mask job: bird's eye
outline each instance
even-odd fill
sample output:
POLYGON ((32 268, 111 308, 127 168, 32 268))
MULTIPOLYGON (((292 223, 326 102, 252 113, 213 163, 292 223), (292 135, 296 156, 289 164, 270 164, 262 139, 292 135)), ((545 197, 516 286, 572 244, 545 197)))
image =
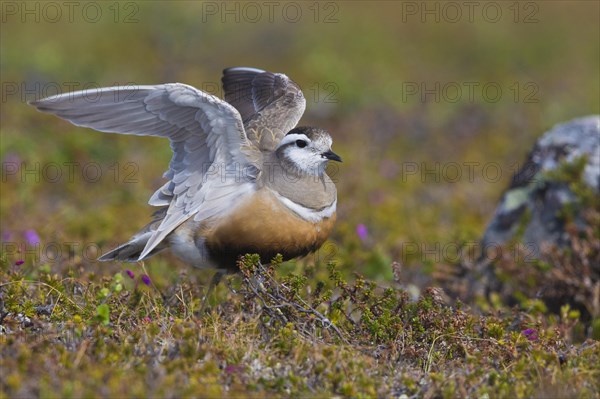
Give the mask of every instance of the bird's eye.
POLYGON ((297 139, 296 144, 299 148, 303 148, 306 147, 307 144, 306 141, 302 140, 298 140, 297 139))

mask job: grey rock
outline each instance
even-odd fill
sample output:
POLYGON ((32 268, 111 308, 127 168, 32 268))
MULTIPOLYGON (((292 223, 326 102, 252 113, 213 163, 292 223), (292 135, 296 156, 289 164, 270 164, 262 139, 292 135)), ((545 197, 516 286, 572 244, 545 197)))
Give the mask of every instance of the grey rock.
MULTIPOLYGON (((504 194, 496 211, 483 236, 482 247, 487 248, 502 245, 514 238, 517 233, 523 233, 518 239, 535 255, 539 255, 541 248, 546 244, 555 244, 561 246, 568 244, 568 239, 562 219, 557 215, 565 206, 577 200, 576 195, 570 190, 568 182, 554 180, 548 177, 548 172, 555 171, 565 163, 572 163, 585 156, 587 161, 582 174, 583 182, 592 189, 596 194, 600 194, 600 116, 596 115, 576 119, 556 126, 545 134, 538 140, 523 166, 513 177, 511 184, 504 194)), ((575 223, 583 223, 580 219, 575 223)))
POLYGON ((523 165, 513 177, 510 185, 504 193, 481 241, 481 254, 475 261, 463 260, 458 268, 454 277, 449 279, 447 285, 450 293, 466 302, 476 298, 487 298, 492 293, 497 293, 504 302, 511 304, 519 303, 517 297, 540 298, 554 311, 558 312, 562 304, 569 303, 586 314, 596 315, 600 306, 600 263, 595 252, 577 254, 575 262, 568 264, 554 263, 545 254, 553 246, 566 249, 565 254, 580 250, 572 246, 573 231, 567 231, 567 222, 563 215, 566 208, 571 210, 569 219, 581 233, 589 230, 583 211, 591 206, 596 207, 600 198, 600 116, 595 115, 576 119, 556 126, 546 133, 537 141, 523 165), (579 184, 591 189, 590 193, 596 196, 590 205, 589 197, 584 201, 571 189, 575 173, 567 179, 564 167, 570 164, 582 167, 579 184), (556 269, 543 271, 537 268, 538 259, 556 269), (519 252, 510 243, 519 243, 519 252))

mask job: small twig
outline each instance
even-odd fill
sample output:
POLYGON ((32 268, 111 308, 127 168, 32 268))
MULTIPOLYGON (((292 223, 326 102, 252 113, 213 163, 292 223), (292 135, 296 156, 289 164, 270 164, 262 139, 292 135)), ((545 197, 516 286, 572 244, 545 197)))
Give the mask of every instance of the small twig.
POLYGON ((424 370, 426 374, 430 372, 434 348, 437 340, 441 338, 447 337, 452 338, 457 338, 463 340, 484 341, 488 341, 498 343, 498 341, 492 338, 485 338, 467 337, 455 334, 441 334, 434 338, 430 347, 427 358, 426 364, 424 370))
POLYGON ((90 343, 89 339, 84 339, 82 342, 75 359, 73 363, 73 368, 77 368, 90 343))
MULTIPOLYGON (((322 314, 311 306, 302 298, 297 293, 293 293, 295 302, 290 302, 281 294, 280 289, 284 288, 288 291, 292 290, 284 284, 278 282, 268 273, 263 273, 260 277, 266 278, 272 287, 274 293, 269 292, 264 288, 263 284, 258 282, 255 270, 253 278, 246 277, 243 279, 252 292, 262 303, 263 308, 271 313, 275 312, 277 316, 287 323, 288 319, 281 311, 282 308, 289 307, 301 313, 313 315, 321 324, 323 328, 333 330, 340 338, 344 343, 349 344, 349 342, 335 324, 322 314), (263 296, 266 296, 270 302, 281 303, 277 305, 269 305, 263 296)), ((256 271, 265 272, 264 266, 260 265, 256 271)))

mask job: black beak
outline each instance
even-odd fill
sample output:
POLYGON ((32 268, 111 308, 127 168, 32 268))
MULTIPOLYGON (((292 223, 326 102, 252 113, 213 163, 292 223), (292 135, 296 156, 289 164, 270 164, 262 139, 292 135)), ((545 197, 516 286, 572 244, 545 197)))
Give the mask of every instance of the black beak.
POLYGON ((322 153, 322 156, 327 159, 339 162, 343 162, 342 161, 341 157, 330 150, 329 150, 326 152, 322 153))

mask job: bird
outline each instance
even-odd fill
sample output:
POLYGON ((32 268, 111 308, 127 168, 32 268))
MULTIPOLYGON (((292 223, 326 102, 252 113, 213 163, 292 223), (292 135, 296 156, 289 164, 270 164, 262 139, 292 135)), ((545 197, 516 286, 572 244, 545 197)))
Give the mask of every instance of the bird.
POLYGON ((297 125, 306 108, 306 100, 299 86, 286 75, 247 67, 234 67, 223 70, 222 80, 224 100, 185 84, 171 83, 157 85, 117 86, 59 94, 29 103, 40 111, 53 114, 76 125, 103 132, 168 138, 173 153, 168 169, 163 176, 167 181, 151 197, 147 204, 157 208, 150 222, 125 243, 99 257, 100 261, 139 262, 167 249, 185 263, 197 268, 210 268, 218 270, 212 282, 217 283, 222 275, 239 271, 238 260, 243 254, 259 254, 261 261, 269 262, 280 253, 285 261, 304 256, 320 248, 332 232, 336 219, 337 193, 336 186, 326 172, 328 161, 343 161, 332 149, 332 137, 325 129, 297 125))

